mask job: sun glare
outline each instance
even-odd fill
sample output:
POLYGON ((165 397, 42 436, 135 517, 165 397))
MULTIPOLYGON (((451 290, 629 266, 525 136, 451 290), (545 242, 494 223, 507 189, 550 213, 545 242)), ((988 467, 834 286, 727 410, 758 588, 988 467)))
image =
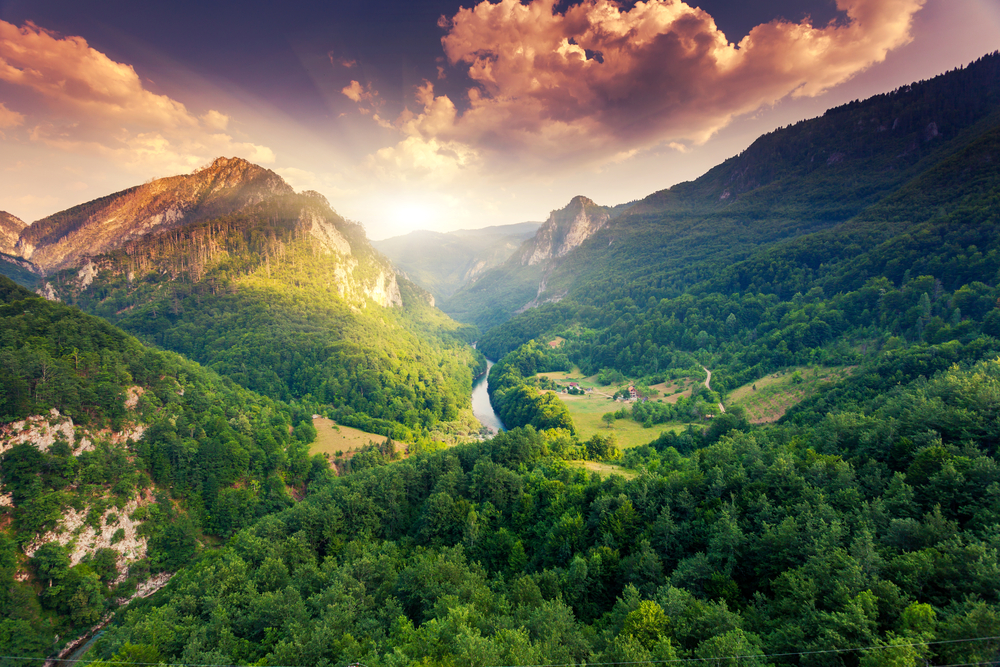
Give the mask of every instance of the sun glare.
POLYGON ((400 233, 406 233, 414 230, 427 228, 427 226, 433 222, 435 217, 432 208, 423 203, 410 201, 397 203, 393 208, 393 213, 391 217, 394 225, 400 233))

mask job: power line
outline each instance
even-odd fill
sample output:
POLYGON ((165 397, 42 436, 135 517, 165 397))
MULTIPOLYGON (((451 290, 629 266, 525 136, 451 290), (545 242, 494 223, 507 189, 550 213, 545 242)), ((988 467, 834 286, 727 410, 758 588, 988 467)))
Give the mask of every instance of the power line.
MULTIPOLYGON (((878 645, 874 646, 787 652, 755 655, 739 655, 704 658, 700 657, 622 662, 597 662, 587 663, 587 667, 610 667, 632 665, 658 665, 728 660, 759 659, 824 654, 857 652, 926 646, 1000 640, 1000 636, 985 636, 974 638, 878 645)), ((130 665, 141 667, 255 667, 250 665, 225 663, 179 663, 116 661, 114 665, 130 665)), ((0 660, 38 661, 44 663, 78 663, 83 658, 46 658, 0 655, 0 660)), ((928 667, 980 667, 1000 664, 1000 660, 940 665, 928 665, 928 667)), ((579 663, 551 663, 534 665, 498 665, 489 667, 580 667, 579 663)), ((352 662, 349 667, 367 667, 360 663, 352 662)), ((280 665, 268 667, 305 667, 298 665, 280 665)))

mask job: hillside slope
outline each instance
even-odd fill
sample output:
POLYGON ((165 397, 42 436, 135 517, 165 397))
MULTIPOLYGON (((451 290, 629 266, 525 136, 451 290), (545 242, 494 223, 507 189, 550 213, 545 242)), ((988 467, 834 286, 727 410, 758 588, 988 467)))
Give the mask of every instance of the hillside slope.
MULTIPOLYGON (((0 276, 0 371, 5 379, 0 385, 0 601, 0 650, 6 655, 41 657, 93 624, 154 574, 175 572, 198 552, 205 535, 226 537, 265 514, 287 507, 309 481, 325 474, 326 464, 309 460, 308 444, 315 435, 308 413, 254 394, 179 356, 149 348, 108 323, 66 305, 43 300, 0 276)), ((164 577, 155 576, 148 586, 162 585, 164 577)))
MULTIPOLYGON (((658 298, 675 296, 693 284, 711 278, 723 268, 768 245, 832 227, 853 218, 966 147, 991 128, 1000 105, 1000 54, 988 55, 965 68, 882 95, 829 110, 824 116, 781 129, 759 138, 747 150, 717 166, 698 179, 654 194, 616 213, 611 221, 568 256, 547 276, 545 288, 535 296, 536 303, 566 298, 596 305, 641 293, 658 298)), ((485 328, 498 324, 523 306, 521 285, 505 288, 510 267, 500 267, 456 295, 448 305, 455 315, 485 328), (504 312, 499 316, 488 314, 487 303, 499 301, 504 312)))

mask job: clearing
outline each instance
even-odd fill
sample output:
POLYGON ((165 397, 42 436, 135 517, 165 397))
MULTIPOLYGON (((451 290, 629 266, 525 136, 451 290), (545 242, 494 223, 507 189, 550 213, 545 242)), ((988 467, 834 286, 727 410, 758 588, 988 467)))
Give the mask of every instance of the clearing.
POLYGON ((575 396, 563 394, 556 394, 566 407, 572 418, 581 439, 585 441, 595 435, 613 435, 619 448, 626 449, 647 444, 657 438, 662 431, 683 431, 687 424, 660 424, 647 428, 629 418, 614 421, 611 428, 601 420, 601 416, 608 412, 615 412, 623 408, 631 409, 631 403, 616 402, 605 396, 599 395, 595 393, 575 396))
POLYGON ((856 366, 831 367, 819 366, 813 367, 801 366, 769 375, 742 386, 730 392, 727 402, 731 405, 741 405, 746 411, 747 420, 755 424, 775 422, 794 406, 817 393, 824 384, 837 383, 852 374, 856 366))
MULTIPOLYGON (((331 419, 320 417, 313 418, 313 424, 317 431, 317 438, 310 446, 310 454, 320 453, 329 455, 331 459, 338 456, 338 450, 344 458, 349 458, 350 454, 360 450, 365 446, 371 443, 381 443, 386 440, 386 436, 367 432, 354 428, 337 424, 331 419)), ((397 443, 397 448, 403 443, 397 443)))
POLYGON ((618 465, 593 461, 568 461, 567 463, 573 467, 583 468, 590 472, 596 473, 603 477, 609 476, 612 474, 617 474, 628 480, 633 479, 638 476, 637 472, 618 465))

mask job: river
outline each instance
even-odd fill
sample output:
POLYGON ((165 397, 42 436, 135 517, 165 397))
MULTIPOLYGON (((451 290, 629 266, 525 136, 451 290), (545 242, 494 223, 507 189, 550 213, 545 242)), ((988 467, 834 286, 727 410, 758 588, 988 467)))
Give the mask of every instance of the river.
POLYGON ((487 390, 487 380, 490 368, 495 364, 491 361, 487 360, 487 368, 486 372, 474 381, 471 399, 472 401, 472 407, 475 417, 485 426, 494 432, 505 430, 502 422, 491 406, 487 390))

